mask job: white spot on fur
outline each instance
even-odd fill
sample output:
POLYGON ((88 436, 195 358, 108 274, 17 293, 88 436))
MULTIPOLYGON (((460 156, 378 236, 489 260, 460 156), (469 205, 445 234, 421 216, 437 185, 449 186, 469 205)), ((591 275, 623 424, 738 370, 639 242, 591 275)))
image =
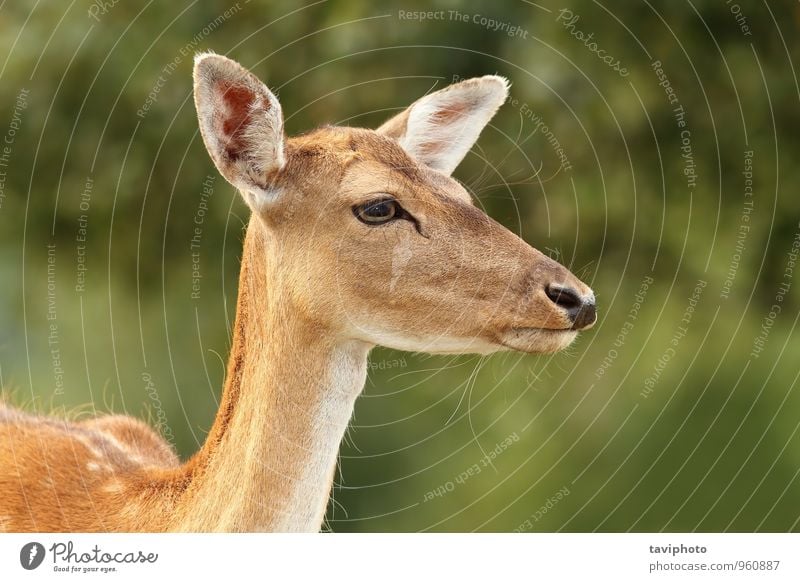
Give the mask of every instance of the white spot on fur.
POLYGON ((404 238, 393 248, 392 259, 390 287, 390 293, 394 291, 395 287, 413 254, 409 237, 404 235, 400 235, 404 238))
POLYGON ((90 439, 80 435, 75 435, 76 440, 82 444, 88 451, 91 455, 98 459, 103 457, 104 455, 102 451, 94 446, 94 444, 90 439))
POLYGON ((103 487, 103 491, 114 494, 121 493, 123 489, 121 485, 118 480, 113 480, 103 487))

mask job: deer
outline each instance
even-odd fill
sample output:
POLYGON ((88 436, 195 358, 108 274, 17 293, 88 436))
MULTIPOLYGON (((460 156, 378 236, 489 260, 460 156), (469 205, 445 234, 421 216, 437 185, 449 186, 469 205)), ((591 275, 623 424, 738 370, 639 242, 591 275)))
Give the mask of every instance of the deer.
POLYGON ((184 463, 158 433, 142 421, 120 414, 69 421, 0 404, 0 532, 318 532, 322 529, 337 466, 339 448, 366 380, 369 353, 374 346, 437 354, 506 352, 554 353, 568 346, 597 319, 594 292, 563 266, 537 250, 479 209, 464 186, 451 175, 508 96, 508 81, 496 74, 468 79, 428 93, 375 129, 327 125, 291 138, 284 135, 284 118, 278 98, 253 74, 230 58, 209 52, 196 55, 194 65, 194 100, 202 139, 219 173, 240 192, 250 212, 243 245, 235 320, 223 391, 217 414, 201 448, 184 463))

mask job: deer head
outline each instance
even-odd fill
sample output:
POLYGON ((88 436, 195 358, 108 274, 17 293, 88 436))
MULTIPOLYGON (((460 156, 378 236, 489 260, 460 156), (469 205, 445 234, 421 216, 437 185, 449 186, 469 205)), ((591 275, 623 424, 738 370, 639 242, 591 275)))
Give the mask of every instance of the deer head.
POLYGON ((214 54, 200 54, 195 61, 195 98, 203 140, 217 168, 242 194, 253 214, 250 227, 264 230, 268 292, 314 324, 340 338, 406 350, 440 353, 489 352, 508 349, 530 352, 553 352, 570 345, 579 331, 592 326, 596 317, 593 291, 561 265, 539 252, 474 206, 470 194, 451 175, 507 96, 508 83, 498 75, 471 79, 425 96, 375 130, 328 126, 288 139, 284 134, 282 109, 276 97, 263 83, 233 60, 214 54))

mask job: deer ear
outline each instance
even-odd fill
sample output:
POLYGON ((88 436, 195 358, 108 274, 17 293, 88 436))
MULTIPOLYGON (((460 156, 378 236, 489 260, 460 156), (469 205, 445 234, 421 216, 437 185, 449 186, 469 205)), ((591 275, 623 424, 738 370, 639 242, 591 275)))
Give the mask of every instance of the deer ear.
POLYGON ((218 170, 229 182, 240 190, 251 209, 262 210, 277 199, 279 192, 272 184, 276 175, 285 164, 283 122, 282 110, 277 99, 262 82, 239 64, 225 57, 211 53, 202 53, 195 56, 194 73, 194 97, 201 133, 207 149, 218 170))
POLYGON ((508 81, 502 77, 490 75, 463 81, 422 97, 404 111, 384 123, 377 131, 382 134, 397 140, 407 153, 425 165, 449 175, 458 165, 477 140, 480 133, 508 96, 508 81))

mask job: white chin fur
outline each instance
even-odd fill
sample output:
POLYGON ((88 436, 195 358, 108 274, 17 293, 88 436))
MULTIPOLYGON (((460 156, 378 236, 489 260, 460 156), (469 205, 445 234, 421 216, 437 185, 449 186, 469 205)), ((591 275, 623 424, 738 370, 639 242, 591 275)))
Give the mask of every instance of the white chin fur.
POLYGON ((416 337, 396 332, 364 327, 360 327, 357 332, 360 337, 366 336, 365 340, 381 346, 399 350, 435 354, 489 354, 506 349, 503 345, 480 338, 466 338, 446 336, 445 335, 437 336, 416 337))
POLYGON ((406 351, 436 354, 489 354, 510 349, 530 353, 552 353, 564 349, 572 343, 578 334, 577 330, 556 330, 529 328, 512 329, 502 333, 496 342, 481 338, 466 338, 443 336, 415 337, 398 333, 375 329, 366 329, 362 327, 359 335, 367 334, 369 342, 386 347, 406 351))
POLYGON ((556 330, 528 328, 510 330, 501 335, 501 342, 508 348, 515 350, 531 353, 553 353, 561 350, 569 346, 574 340, 578 334, 578 330, 556 330))

